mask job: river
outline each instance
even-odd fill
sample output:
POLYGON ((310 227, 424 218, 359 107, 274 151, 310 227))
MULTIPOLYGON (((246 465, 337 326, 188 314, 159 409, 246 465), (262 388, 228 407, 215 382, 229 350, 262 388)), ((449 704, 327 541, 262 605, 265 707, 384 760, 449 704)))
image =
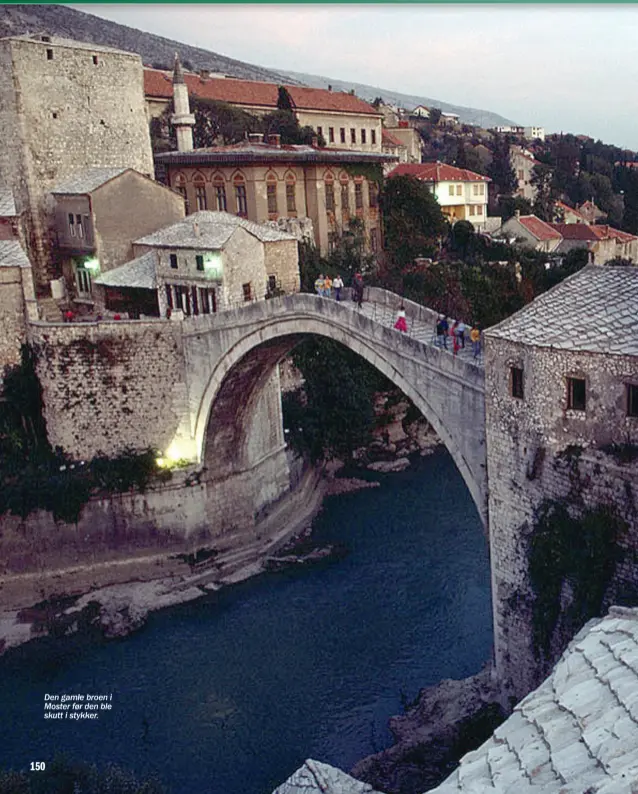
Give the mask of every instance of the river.
POLYGON ((266 574, 198 601, 153 614, 141 632, 123 640, 107 642, 97 638, 40 639, 0 658, 0 712, 5 734, 0 747, 0 768, 26 769, 32 760, 49 762, 62 750, 68 759, 101 764, 114 762, 143 776, 155 775, 175 794, 268 794, 310 756, 348 770, 358 759, 391 744, 387 718, 402 711, 402 699, 415 697, 420 688, 448 677, 461 678, 477 672, 490 655, 492 641, 488 549, 477 511, 449 455, 441 449, 402 473, 369 476, 381 482, 380 487, 328 498, 314 525, 320 542, 345 542, 350 552, 345 559, 293 571, 266 574), (112 695, 112 708, 90 721, 44 720, 43 701, 45 694, 84 693, 112 695))

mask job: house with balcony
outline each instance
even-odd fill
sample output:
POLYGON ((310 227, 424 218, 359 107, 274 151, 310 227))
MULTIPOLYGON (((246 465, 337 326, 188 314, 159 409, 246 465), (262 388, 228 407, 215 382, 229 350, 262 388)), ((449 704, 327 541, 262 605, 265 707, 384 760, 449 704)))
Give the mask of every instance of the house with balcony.
POLYGON ((300 283, 297 238, 267 224, 260 225, 225 212, 199 211, 179 221, 133 241, 133 259, 99 276, 94 280, 98 306, 109 312, 126 313, 129 317, 150 316, 166 316, 178 312, 186 316, 210 314, 271 296, 298 292, 300 283))
POLYGON ((472 223, 477 230, 485 229, 487 213, 489 177, 477 173, 438 162, 433 163, 401 163, 389 173, 389 177, 405 175, 414 177, 425 183, 440 205, 442 211, 451 222, 466 220, 472 223))
POLYGON ((69 290, 76 303, 94 303, 93 282, 96 277, 131 259, 135 239, 184 217, 184 203, 181 194, 130 168, 86 168, 58 184, 51 191, 53 226, 55 237, 55 251, 69 290))

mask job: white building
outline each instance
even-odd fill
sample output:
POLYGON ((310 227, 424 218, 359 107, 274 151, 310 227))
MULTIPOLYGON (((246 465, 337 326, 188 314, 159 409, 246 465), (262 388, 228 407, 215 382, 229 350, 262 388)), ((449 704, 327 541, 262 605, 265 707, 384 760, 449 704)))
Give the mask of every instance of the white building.
POLYGON ((524 134, 526 138, 533 139, 537 139, 543 141, 545 140, 545 131, 544 127, 533 126, 529 126, 524 128, 524 134))

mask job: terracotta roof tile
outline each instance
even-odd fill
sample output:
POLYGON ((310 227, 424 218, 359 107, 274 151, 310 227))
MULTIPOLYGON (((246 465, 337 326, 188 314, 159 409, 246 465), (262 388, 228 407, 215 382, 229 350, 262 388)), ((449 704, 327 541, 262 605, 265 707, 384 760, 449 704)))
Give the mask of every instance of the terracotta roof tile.
POLYGON ((560 239, 561 233, 555 228, 557 224, 549 224, 543 221, 534 215, 520 216, 518 219, 523 227, 540 241, 556 239, 560 239))
MULTIPOLYGON (((212 78, 204 79, 195 74, 185 73, 184 77, 189 93, 200 98, 221 101, 236 105, 276 109, 279 84, 230 78, 212 78)), ((376 108, 359 98, 348 93, 300 86, 285 86, 297 110, 316 110, 382 116, 376 108)), ((172 99, 172 73, 152 69, 144 68, 144 89, 146 97, 172 99)))
POLYGON ((602 239, 600 232, 595 231, 595 227, 584 224, 551 223, 552 228, 566 240, 596 241, 602 239))
POLYGON ((424 181, 437 183, 444 181, 467 182, 491 182, 490 178, 465 169, 461 169, 456 167, 438 162, 433 163, 423 163, 419 164, 411 163, 404 163, 400 164, 390 172, 389 176, 395 176, 404 175, 413 176, 424 181))

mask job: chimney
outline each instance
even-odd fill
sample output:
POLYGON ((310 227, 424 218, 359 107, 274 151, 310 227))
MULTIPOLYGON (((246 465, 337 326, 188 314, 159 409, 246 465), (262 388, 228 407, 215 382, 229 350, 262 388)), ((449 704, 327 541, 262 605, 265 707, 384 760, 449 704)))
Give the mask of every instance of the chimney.
POLYGON ((317 148, 319 144, 319 140, 317 136, 313 136, 311 139, 311 144, 313 148, 317 148))
POLYGON ((268 144, 275 147, 280 147, 281 145, 281 135, 279 134, 269 134, 268 139, 268 144))
POLYGON ((250 133, 248 136, 249 141, 252 143, 256 143, 260 144, 263 143, 264 139, 264 134, 262 133, 250 133))
POLYGON ((193 232, 195 237, 200 237, 201 235, 199 224, 196 220, 193 223, 193 232))
POLYGON ((202 80, 206 80, 210 78, 210 71, 207 69, 203 69, 199 70, 199 76, 202 80))

